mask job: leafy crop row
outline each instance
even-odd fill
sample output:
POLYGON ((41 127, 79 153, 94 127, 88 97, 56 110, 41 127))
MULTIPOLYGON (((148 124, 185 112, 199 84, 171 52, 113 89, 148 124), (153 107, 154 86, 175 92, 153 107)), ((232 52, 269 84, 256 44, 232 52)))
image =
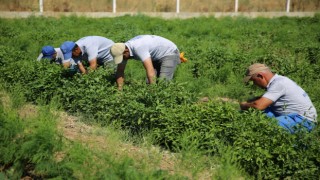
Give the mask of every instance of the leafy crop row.
POLYGON ((206 103, 197 102, 199 97, 208 96, 213 99, 217 96, 226 96, 233 99, 242 100, 262 91, 243 85, 241 80, 246 67, 253 62, 262 62, 271 66, 275 72, 291 77, 308 92, 316 107, 320 108, 319 85, 320 79, 317 73, 320 67, 319 56, 320 15, 310 18, 288 18, 266 19, 226 18, 222 19, 208 18, 200 18, 184 20, 165 20, 140 16, 123 16, 125 17, 96 19, 77 17, 55 19, 49 18, 29 18, 25 20, 11 20, 1 19, 0 31, 1 35, 0 62, 1 80, 4 81, 7 89, 13 89, 19 86, 24 86, 23 91, 28 101, 46 103, 50 102, 53 98, 61 102, 63 110, 89 117, 102 125, 113 125, 130 130, 133 134, 148 133, 155 137, 156 143, 174 151, 184 146, 193 145, 200 151, 212 156, 220 156, 222 147, 231 147, 232 160, 254 178, 262 179, 293 178, 320 179, 319 128, 315 129, 312 133, 300 132, 292 136, 277 126, 275 121, 254 110, 245 113, 239 112, 237 104, 212 100, 206 103), (67 72, 59 67, 48 63, 34 61, 41 46, 47 44, 58 46, 65 40, 75 40, 86 35, 101 35, 117 41, 124 41, 138 34, 155 34, 164 36, 174 41, 190 60, 186 63, 179 65, 173 82, 160 82, 155 85, 146 86, 143 66, 136 62, 129 62, 126 71, 126 85, 122 92, 117 91, 114 82, 113 72, 107 69, 99 68, 93 73, 83 76, 79 75, 69 76, 67 72), (33 26, 45 31, 35 33, 33 26), (63 27, 59 28, 58 23, 63 23, 63 27), (19 29, 15 24, 19 23, 19 29))

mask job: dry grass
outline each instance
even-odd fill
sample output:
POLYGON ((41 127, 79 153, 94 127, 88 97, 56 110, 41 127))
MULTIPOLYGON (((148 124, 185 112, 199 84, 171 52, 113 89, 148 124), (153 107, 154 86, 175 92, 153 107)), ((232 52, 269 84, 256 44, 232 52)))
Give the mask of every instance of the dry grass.
MULTIPOLYGON (((65 12, 112 12, 112 4, 113 0, 93 0, 89 1, 85 0, 43 0, 44 4, 44 11, 65 12)), ((117 12, 176 12, 176 0, 117 0, 117 12)), ((234 12, 234 0, 180 0, 180 12, 234 12)), ((262 0, 239 0, 239 12, 270 12, 285 11, 286 7, 286 0, 270 0, 266 1, 262 0)), ((0 11, 39 11, 39 0, 0 0, 0 11)), ((309 11, 320 11, 320 0, 291 0, 291 5, 290 10, 295 12, 300 11, 308 12, 309 11)))
MULTIPOLYGON (((155 146, 144 146, 140 147, 129 142, 122 142, 121 137, 119 137, 123 135, 117 133, 110 129, 101 127, 87 125, 79 121, 77 117, 71 116, 61 111, 59 120, 58 127, 63 133, 64 137, 69 140, 75 142, 79 142, 85 146, 86 146, 97 151, 106 152, 113 155, 114 158, 120 161, 124 158, 129 157, 133 159, 137 168, 138 168, 144 164, 148 164, 148 168, 151 172, 151 170, 160 169, 168 172, 171 174, 176 174, 188 177, 192 179, 193 177, 186 167, 182 165, 181 160, 178 154, 172 153, 155 146)), ((197 176, 203 179, 210 179, 212 175, 212 170, 208 169, 203 169, 197 176)))

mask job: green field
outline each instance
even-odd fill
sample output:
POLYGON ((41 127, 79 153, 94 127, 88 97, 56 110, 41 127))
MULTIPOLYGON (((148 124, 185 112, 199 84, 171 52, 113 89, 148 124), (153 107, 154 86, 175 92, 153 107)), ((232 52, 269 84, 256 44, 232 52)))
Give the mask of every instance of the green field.
MULTIPOLYGON (((166 20, 141 15, 94 19, 76 16, 55 18, 32 17, 24 19, 0 19, 0 74, 1 90, 9 93, 13 100, 12 110, 8 110, 4 105, 0 105, 0 177, 17 178, 25 175, 23 170, 32 165, 35 178, 54 179, 106 179, 174 179, 198 179, 201 172, 193 168, 190 176, 168 174, 163 171, 140 171, 142 167, 134 169, 134 163, 129 160, 118 162, 112 161, 113 154, 106 157, 73 144, 65 143, 54 126, 54 119, 45 113, 50 111, 45 108, 42 116, 38 117, 38 122, 29 124, 16 114, 14 110, 26 102, 41 106, 53 106, 70 114, 83 117, 85 123, 124 130, 132 137, 151 137, 153 145, 159 146, 173 153, 184 152, 193 153, 195 158, 214 159, 221 169, 216 170, 213 179, 230 179, 241 176, 247 179, 320 179, 320 131, 318 126, 310 133, 302 132, 290 134, 278 127, 275 120, 266 118, 261 112, 254 110, 243 113, 236 102, 245 100, 264 92, 251 85, 246 86, 241 82, 247 66, 255 62, 265 63, 271 67, 274 72, 287 76, 297 82, 308 93, 319 113, 320 105, 320 14, 313 17, 295 18, 283 17, 270 19, 264 18, 227 17, 218 19, 211 17, 166 20), (72 74, 58 66, 45 62, 35 61, 43 45, 58 47, 65 41, 70 40, 75 41, 84 36, 97 35, 106 37, 116 42, 124 42, 139 34, 151 34, 163 36, 175 42, 188 59, 188 62, 180 64, 171 83, 161 82, 155 85, 145 85, 145 74, 142 64, 137 61, 129 61, 126 70, 126 80, 124 90, 120 93, 116 87, 112 71, 101 68, 87 75, 72 74), (53 155, 61 150, 66 154, 62 160, 57 162, 53 155), (202 97, 208 97, 209 102, 199 102, 202 97), (80 159, 84 153, 90 159, 80 159), (94 163, 99 159, 100 166, 94 163), (230 101, 221 101, 225 97, 230 101), (108 162, 108 166, 101 165, 108 162)), ((209 170, 212 165, 204 160, 200 164, 209 170)), ((186 158, 192 162, 196 162, 190 154, 186 158)))

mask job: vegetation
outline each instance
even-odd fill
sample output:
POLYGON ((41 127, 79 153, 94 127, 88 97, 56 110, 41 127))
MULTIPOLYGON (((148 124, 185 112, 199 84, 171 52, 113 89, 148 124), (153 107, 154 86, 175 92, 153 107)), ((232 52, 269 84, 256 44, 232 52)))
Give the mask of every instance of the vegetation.
MULTIPOLYGON (((240 175, 252 179, 320 179, 319 128, 309 133, 303 130, 295 134, 289 134, 277 125, 275 120, 267 118, 259 111, 240 112, 237 103, 220 101, 222 96, 240 102, 255 95, 260 95, 262 91, 252 86, 244 86, 242 80, 246 67, 254 62, 267 63, 275 72, 289 77, 294 80, 306 90, 318 110, 320 106, 319 88, 320 79, 318 75, 320 62, 320 16, 300 18, 292 18, 284 17, 272 19, 259 18, 251 19, 242 17, 217 19, 213 18, 203 18, 163 20, 163 19, 141 16, 93 19, 81 17, 9 19, 0 19, 0 65, 2 88, 13 93, 12 111, 1 106, 0 120, 1 128, 0 165, 3 177, 23 177, 23 169, 31 167, 35 176, 46 178, 71 178, 84 179, 82 172, 93 179, 110 176, 121 179, 160 179, 164 178, 173 179, 186 178, 182 175, 171 176, 161 171, 146 171, 134 168, 132 159, 113 162, 114 154, 100 154, 79 145, 64 142, 55 125, 55 120, 44 107, 37 120, 23 120, 15 114, 14 109, 19 107, 20 103, 25 101, 45 107, 54 104, 66 112, 83 117, 86 122, 128 131, 129 136, 140 138, 149 137, 153 144, 182 155, 189 166, 199 158, 202 166, 212 166, 210 162, 214 158, 217 166, 215 173, 212 178, 231 179, 240 175), (126 70, 126 84, 123 91, 119 92, 116 88, 112 71, 102 67, 87 75, 71 74, 60 67, 44 61, 40 62, 35 61, 43 45, 52 45, 58 48, 64 41, 77 39, 89 35, 100 35, 111 39, 116 42, 125 41, 139 34, 155 34, 173 40, 190 61, 179 65, 173 82, 160 82, 154 85, 145 85, 145 73, 140 62, 130 61, 126 70), (60 161, 56 160, 53 155, 61 151, 66 152, 60 161), (200 102, 198 98, 209 97, 209 102, 200 102), (234 173, 233 177, 228 172, 234 173)), ((191 168, 191 177, 199 177, 201 166, 195 166, 200 169, 191 168)))
MULTIPOLYGON (((153 158, 145 157, 148 161, 142 161, 135 157, 135 162, 129 155, 117 150, 113 150, 110 146, 114 146, 118 148, 125 145, 134 148, 128 144, 121 144, 125 135, 121 135, 112 128, 99 128, 89 129, 82 125, 81 128, 86 130, 86 133, 74 131, 77 127, 76 122, 70 120, 70 118, 63 118, 62 114, 58 110, 55 102, 45 106, 33 106, 29 105, 24 102, 20 92, 16 91, 9 96, 8 94, 1 92, 0 120, 1 124, 1 129, 0 133, 1 137, 0 162, 1 167, 0 178, 3 179, 105 179, 185 179, 186 177, 177 173, 174 175, 169 175, 168 170, 156 169, 150 169, 149 166, 153 167, 158 163, 157 156, 153 158), (91 141, 108 140, 106 146, 94 143, 85 143, 77 136, 84 136, 91 141), (76 134, 72 134, 70 129, 64 127, 66 123, 72 123, 72 125, 68 124, 76 134), (61 128, 68 132, 62 133, 61 128), (115 156, 119 154, 122 156, 115 156)), ((142 156, 136 151, 130 151, 136 155, 142 156)), ((156 153, 148 152, 151 156, 156 153)))

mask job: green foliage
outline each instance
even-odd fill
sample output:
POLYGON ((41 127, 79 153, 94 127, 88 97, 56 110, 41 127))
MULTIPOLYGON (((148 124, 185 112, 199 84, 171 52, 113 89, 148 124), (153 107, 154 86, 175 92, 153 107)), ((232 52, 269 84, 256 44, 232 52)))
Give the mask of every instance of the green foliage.
POLYGON ((7 166, 13 163, 15 155, 16 150, 19 148, 19 144, 14 141, 13 141, 24 128, 21 121, 17 118, 16 114, 4 111, 4 108, 1 104, 0 109, 0 125, 1 129, 0 133, 1 137, 0 145, 0 162, 1 166, 7 166))
POLYGON ((14 110, 7 110, 13 107, 8 107, 5 109, 1 106, 1 144, 1 152, 0 163, 2 167, 1 169, 7 170, 12 169, 12 171, 9 171, 6 176, 16 179, 24 175, 28 175, 32 176, 32 171, 36 171, 39 178, 47 177, 47 171, 54 169, 55 162, 53 154, 61 148, 61 138, 59 138, 55 129, 54 122, 48 115, 44 114, 36 119, 39 121, 30 121, 30 119, 21 119, 17 116, 17 112, 14 110))
POLYGON ((219 150, 220 158, 219 156, 220 163, 218 167, 217 168, 217 173, 215 173, 215 175, 213 179, 237 179, 241 178, 250 179, 254 179, 252 178, 251 178, 244 173, 239 170, 240 169, 234 162, 236 158, 234 156, 233 152, 233 148, 230 146, 220 146, 219 150))
MULTIPOLYGON (((98 20, 82 17, 40 18, 15 19, 13 20, 1 19, 0 34, 0 61, 1 81, 6 89, 24 95, 28 101, 47 104, 53 99, 60 102, 63 109, 71 113, 80 114, 91 119, 102 125, 112 124, 130 131, 132 134, 149 133, 154 137, 156 143, 174 151, 179 151, 190 148, 204 154, 225 159, 225 167, 232 168, 238 167, 254 179, 320 179, 319 142, 319 127, 311 133, 302 132, 292 135, 280 128, 274 119, 266 118, 260 111, 239 112, 234 104, 211 101, 204 103, 197 102, 197 97, 205 95, 211 97, 224 96, 238 100, 242 100, 261 92, 249 86, 243 86, 242 79, 246 67, 255 62, 266 63, 277 73, 290 77, 307 91, 317 109, 320 107, 319 82, 320 16, 305 18, 291 18, 285 17, 270 19, 262 18, 250 19, 245 17, 216 19, 203 17, 183 20, 179 19, 167 20, 140 15, 112 18, 102 18, 98 20), (107 37, 117 42, 123 42, 139 34, 157 34, 168 38, 177 44, 180 50, 185 52, 189 61, 178 66, 173 82, 160 82, 154 85, 146 85, 144 69, 140 62, 129 61, 126 70, 126 82, 123 91, 116 90, 113 71, 100 67, 95 71, 86 75, 71 75, 60 67, 46 62, 36 62, 35 59, 43 45, 50 44, 57 47, 65 40, 75 40, 88 35, 99 35, 107 37), (224 153, 225 148, 232 158, 226 159, 224 153), (33 31, 38 28, 44 31, 33 31)), ((60 143, 59 137, 53 136, 49 139, 50 134, 54 134, 54 130, 40 125, 38 130, 33 133, 22 136, 17 135, 25 126, 24 122, 17 121, 15 117, 11 117, 11 122, 2 119, 4 130, 1 135, 13 139, 20 137, 11 144, 7 141, 1 142, 7 149, 0 149, 7 156, 0 156, 1 165, 9 166, 16 162, 22 167, 25 161, 42 165, 33 167, 40 172, 56 177, 59 171, 63 171, 61 177, 72 175, 76 178, 81 177, 80 164, 89 164, 97 169, 98 164, 91 164, 96 155, 84 149, 71 149, 70 153, 58 168, 52 168, 52 157, 46 154, 57 150, 55 145, 60 143), (9 128, 19 129, 8 133, 9 128), (35 149, 37 142, 40 149, 35 149), (16 126, 22 122, 23 126, 16 126), (86 157, 79 155, 86 153, 86 157)), ((108 157, 104 157, 117 169, 129 169, 124 172, 118 172, 105 168, 111 176, 125 178, 142 176, 130 168, 133 162, 129 159, 116 164, 108 157)), ((162 177, 165 173, 160 171, 146 177, 162 177)), ((92 176, 106 177, 101 170, 92 176)), ((84 173, 95 173, 88 169, 83 169, 84 173)), ((220 171, 219 179, 224 172, 220 171)), ((23 100, 17 100, 17 104, 23 100)))
POLYGON ((35 179, 106 179, 172 179, 184 179, 184 177, 170 175, 168 172, 162 170, 146 171, 136 168, 133 160, 127 157, 117 161, 109 154, 100 151, 96 151, 77 143, 63 139, 56 127, 56 117, 49 113, 52 109, 48 106, 40 108, 37 115, 22 119, 17 114, 17 108, 8 107, 4 107, 1 102, 0 111, 0 168, 1 172, 0 175, 1 179, 17 179, 27 177, 35 179))

